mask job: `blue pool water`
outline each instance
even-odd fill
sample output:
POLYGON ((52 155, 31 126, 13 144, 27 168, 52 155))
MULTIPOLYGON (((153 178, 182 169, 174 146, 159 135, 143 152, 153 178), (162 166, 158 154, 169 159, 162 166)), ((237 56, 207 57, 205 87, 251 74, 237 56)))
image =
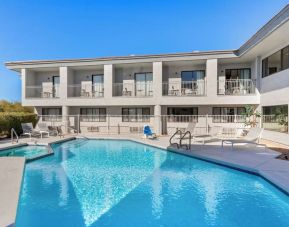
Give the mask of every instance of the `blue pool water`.
POLYGON ((8 157, 12 156, 17 157, 24 157, 29 160, 32 159, 45 155, 49 153, 49 150, 44 146, 19 146, 21 147, 17 147, 0 151, 0 157, 8 157))
POLYGON ((221 166, 132 142, 126 141, 90 140, 77 140, 55 145, 53 148, 55 155, 27 164, 18 211, 16 226, 112 226, 246 226, 289 226, 289 197, 260 177, 221 166))

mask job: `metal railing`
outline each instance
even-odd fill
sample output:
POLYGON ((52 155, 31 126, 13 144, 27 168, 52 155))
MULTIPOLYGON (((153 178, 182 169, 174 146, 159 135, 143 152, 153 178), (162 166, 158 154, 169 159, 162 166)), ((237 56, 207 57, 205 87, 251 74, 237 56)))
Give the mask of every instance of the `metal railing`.
POLYGON ((76 84, 68 85, 68 97, 88 98, 93 98, 104 97, 104 84, 102 83, 98 83, 100 84, 87 85, 89 84, 76 84))
POLYGON ((288 116, 280 115, 263 115, 262 118, 262 126, 264 129, 274 131, 288 133, 288 116))
POLYGON ((26 86, 25 90, 26 92, 26 98, 59 98, 59 85, 47 86, 43 86, 39 85, 41 86, 26 86))
POLYGON ((167 135, 173 135, 178 130, 184 133, 187 131, 191 131, 192 135, 201 135, 208 134, 211 127, 222 127, 223 137, 234 137, 240 135, 243 131, 243 129, 248 128, 243 121, 243 116, 237 115, 232 116, 230 115, 217 116, 211 115, 184 115, 180 116, 162 115, 158 116, 150 115, 87 115, 47 116, 43 116, 39 115, 39 122, 44 123, 48 126, 58 126, 63 125, 66 131, 77 131, 81 133, 106 134, 118 135, 119 134, 137 134, 142 135, 144 125, 149 125, 153 131, 156 130, 158 134, 167 135), (194 124, 193 131, 189 128, 190 124, 194 124))
POLYGON ((205 80, 200 80, 196 81, 168 82, 163 82, 162 85, 162 94, 165 96, 201 96, 205 95, 205 80))
POLYGON ((11 143, 15 142, 14 141, 14 134, 16 138, 16 143, 18 143, 19 139, 19 137, 17 133, 14 128, 11 128, 11 143))
POLYGON ((117 96, 134 97, 149 97, 153 96, 153 83, 151 82, 132 82, 130 83, 113 83, 113 96, 117 96))
POLYGON ((218 88, 218 95, 246 95, 255 94, 255 81, 251 79, 231 79, 229 80, 218 80, 217 86, 218 88))

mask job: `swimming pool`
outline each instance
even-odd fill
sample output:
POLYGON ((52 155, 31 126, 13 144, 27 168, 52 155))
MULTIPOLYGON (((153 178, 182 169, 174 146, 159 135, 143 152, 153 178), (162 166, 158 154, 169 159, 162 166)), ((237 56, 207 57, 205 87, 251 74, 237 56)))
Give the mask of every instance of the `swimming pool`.
POLYGON ((20 146, 8 149, 2 150, 0 152, 0 157, 25 157, 28 161, 32 160, 37 159, 40 157, 42 157, 50 154, 50 153, 49 149, 45 146, 31 145, 23 145, 25 146, 20 146))
POLYGON ((176 226, 289 226, 289 197, 260 177, 250 174, 152 147, 129 141, 105 140, 76 140, 53 145, 54 155, 27 164, 22 189, 17 216, 16 226, 176 226))

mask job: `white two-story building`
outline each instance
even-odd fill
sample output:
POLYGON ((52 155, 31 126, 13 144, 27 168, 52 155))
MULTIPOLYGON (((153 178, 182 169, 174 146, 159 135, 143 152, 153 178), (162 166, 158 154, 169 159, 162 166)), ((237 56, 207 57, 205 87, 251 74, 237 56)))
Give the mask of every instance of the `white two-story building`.
MULTIPOLYGON (((168 124, 175 121, 184 122, 190 121, 190 119, 182 116, 214 116, 211 123, 235 123, 239 121, 235 118, 244 111, 244 106, 250 104, 267 115, 272 115, 277 108, 281 109, 288 114, 289 94, 289 5, 287 5, 243 45, 239 49, 216 51, 199 51, 184 53, 110 57, 83 59, 47 60, 6 62, 6 67, 21 74, 22 86, 22 105, 35 107, 37 114, 47 116, 58 115, 62 118, 69 115, 80 116, 78 124, 83 121, 82 130, 94 131, 99 129, 92 126, 96 121, 99 126, 107 127, 108 116, 115 116, 113 120, 119 131, 122 125, 137 122, 141 125, 148 123, 152 125, 157 133, 162 134, 168 133, 168 124), (161 116, 165 116, 150 121, 148 116, 161 116), (222 115, 235 117, 217 118, 222 115)), ((74 125, 75 121, 69 124, 74 125)))

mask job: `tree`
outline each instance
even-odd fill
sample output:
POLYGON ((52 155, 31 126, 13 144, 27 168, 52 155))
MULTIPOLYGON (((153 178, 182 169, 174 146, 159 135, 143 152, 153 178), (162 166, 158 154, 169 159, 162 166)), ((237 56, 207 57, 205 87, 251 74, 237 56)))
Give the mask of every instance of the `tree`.
POLYGON ((242 113, 240 114, 245 117, 245 125, 248 126, 253 127, 257 127, 258 122, 258 118, 262 117, 260 112, 255 110, 254 106, 250 105, 246 105, 245 107, 245 111, 242 113))
POLYGON ((17 112, 32 113, 34 112, 32 107, 23 107, 20 102, 10 102, 5 100, 1 100, 0 103, 0 112, 17 112))

